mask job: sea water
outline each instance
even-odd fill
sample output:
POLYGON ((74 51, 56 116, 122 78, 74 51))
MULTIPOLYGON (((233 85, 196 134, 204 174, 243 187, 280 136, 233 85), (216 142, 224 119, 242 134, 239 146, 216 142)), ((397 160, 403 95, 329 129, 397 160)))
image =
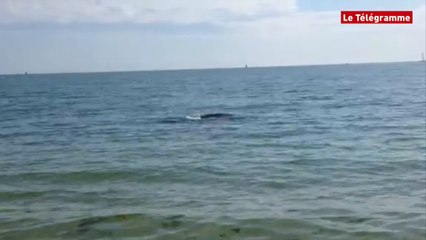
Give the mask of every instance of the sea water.
POLYGON ((0 82, 0 239, 127 239, 361 239, 424 239, 426 232, 426 215, 425 64, 419 63, 360 64, 318 66, 105 73, 4 75, 0 82), (230 113, 233 117, 204 119, 188 117, 208 113, 230 113))

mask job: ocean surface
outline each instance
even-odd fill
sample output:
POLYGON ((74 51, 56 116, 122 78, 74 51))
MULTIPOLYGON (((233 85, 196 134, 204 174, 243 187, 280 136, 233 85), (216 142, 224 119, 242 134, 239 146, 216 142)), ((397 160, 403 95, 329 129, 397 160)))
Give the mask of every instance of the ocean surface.
POLYGON ((425 126, 426 96, 425 63, 407 63, 229 69, 37 75, 5 75, 0 77, 0 240, 101 239, 183 239, 187 240, 210 239, 288 240, 319 239, 352 239, 415 240, 426 239, 426 131, 425 126), (233 116, 204 119, 192 117, 209 113, 229 113, 233 116))

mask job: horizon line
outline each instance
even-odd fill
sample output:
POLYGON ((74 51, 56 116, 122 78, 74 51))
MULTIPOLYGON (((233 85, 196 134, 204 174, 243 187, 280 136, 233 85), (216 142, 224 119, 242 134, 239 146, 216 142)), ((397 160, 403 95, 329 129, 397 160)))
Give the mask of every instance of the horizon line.
POLYGON ((191 71, 214 70, 222 70, 243 69, 269 68, 301 67, 318 66, 326 66, 349 65, 377 64, 402 63, 408 63, 423 62, 421 61, 409 60, 411 61, 391 61, 369 62, 355 62, 339 63, 317 64, 306 64, 284 65, 258 65, 252 66, 248 65, 248 68, 245 68, 245 64, 240 67, 209 67, 201 68, 203 67, 197 68, 180 68, 172 69, 174 68, 164 69, 157 69, 135 70, 123 70, 101 71, 86 71, 64 72, 42 72, 30 73, 26 72, 20 73, 12 73, 4 74, 0 73, 0 76, 4 76, 25 75, 25 74, 30 75, 48 75, 71 74, 94 74, 117 73, 140 72, 150 72, 183 71, 191 71))

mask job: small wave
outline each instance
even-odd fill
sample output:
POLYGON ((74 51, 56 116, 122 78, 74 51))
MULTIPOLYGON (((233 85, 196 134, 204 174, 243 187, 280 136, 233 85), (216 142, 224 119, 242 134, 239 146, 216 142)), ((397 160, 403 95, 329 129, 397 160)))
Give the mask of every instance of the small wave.
POLYGON ((181 123, 181 122, 185 121, 185 119, 177 117, 167 117, 169 118, 165 118, 158 121, 158 123, 173 124, 177 123, 181 123))
POLYGON ((201 118, 202 120, 201 115, 187 115, 185 118, 189 120, 201 120, 201 118))
POLYGON ((234 117, 234 115, 233 114, 225 113, 207 113, 203 114, 191 114, 184 117, 167 117, 158 121, 160 123, 181 123, 187 121, 185 120, 189 120, 193 121, 195 120, 212 119, 233 119, 234 117))
POLYGON ((204 114, 189 115, 184 118, 191 120, 211 119, 225 118, 228 119, 234 116, 233 114, 227 113, 206 113, 204 114))

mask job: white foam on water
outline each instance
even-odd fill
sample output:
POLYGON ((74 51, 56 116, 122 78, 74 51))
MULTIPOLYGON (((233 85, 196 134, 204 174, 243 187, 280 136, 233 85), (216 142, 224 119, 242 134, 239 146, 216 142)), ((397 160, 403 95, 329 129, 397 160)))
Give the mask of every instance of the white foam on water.
POLYGON ((201 120, 201 116, 200 115, 194 116, 189 115, 185 117, 186 119, 193 120, 201 120))

